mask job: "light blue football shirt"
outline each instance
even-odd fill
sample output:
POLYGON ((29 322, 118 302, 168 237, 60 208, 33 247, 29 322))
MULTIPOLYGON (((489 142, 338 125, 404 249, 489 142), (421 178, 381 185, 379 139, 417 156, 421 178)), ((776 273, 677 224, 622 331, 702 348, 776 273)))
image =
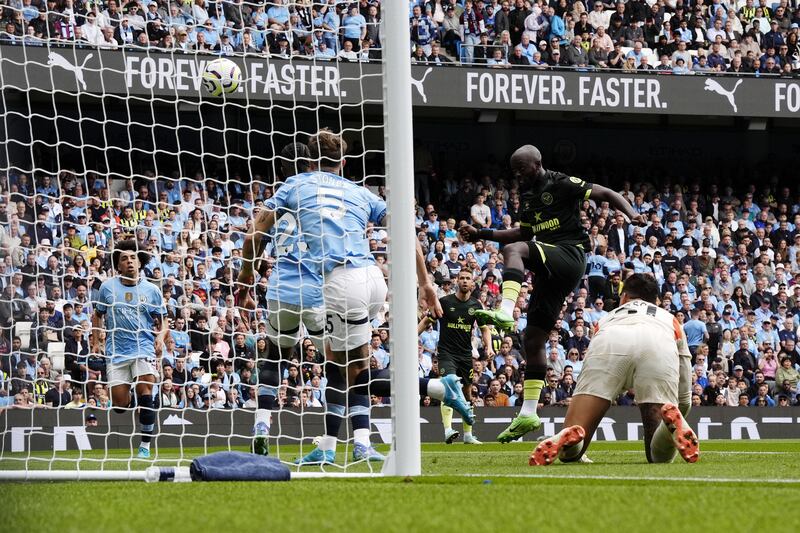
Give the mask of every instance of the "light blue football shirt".
POLYGON ((307 244, 307 250, 304 254, 304 262, 321 273, 327 273, 340 266, 365 267, 375 264, 365 234, 367 222, 380 224, 386 213, 386 203, 367 189, 332 173, 316 171, 295 175, 281 187, 273 198, 279 220, 288 212, 295 216, 302 239, 307 244))
MULTIPOLYGON (((273 246, 271 247, 276 258, 276 262, 269 280, 267 294, 267 299, 300 306, 304 308, 322 306, 323 302, 321 275, 307 252, 308 246, 299 230, 296 214, 290 211, 284 211, 279 217, 271 232, 273 246)), ((279 210, 273 198, 264 203, 267 208, 274 211, 279 210)))
POLYGON ((105 316, 106 340, 106 352, 112 363, 121 363, 134 359, 155 357, 154 342, 155 338, 154 327, 157 318, 166 315, 166 309, 161 292, 157 286, 143 279, 135 286, 124 285, 119 277, 115 277, 102 282, 94 309, 105 316))

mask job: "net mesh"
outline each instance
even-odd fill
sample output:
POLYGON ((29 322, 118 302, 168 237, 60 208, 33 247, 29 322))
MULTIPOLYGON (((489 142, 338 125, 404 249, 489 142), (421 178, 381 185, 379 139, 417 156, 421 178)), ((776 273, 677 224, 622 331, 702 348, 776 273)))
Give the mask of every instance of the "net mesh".
MULTIPOLYGON (((335 62, 303 55, 277 57, 262 53, 229 55, 243 71, 240 91, 224 97, 209 97, 199 78, 213 54, 202 51, 121 46, 104 48, 54 35, 13 40, 0 43, 0 115, 3 127, 0 173, 4 294, 0 297, 3 407, 0 469, 138 469, 154 464, 182 464, 209 450, 250 448, 259 384, 259 370, 267 351, 267 290, 271 273, 264 267, 248 289, 257 303, 252 311, 237 307, 235 281, 242 264, 242 249, 255 215, 283 179, 282 162, 297 169, 295 160, 280 156, 286 144, 305 141, 322 127, 341 133, 350 147, 345 156, 344 176, 381 194, 384 182, 383 129, 379 97, 347 104, 338 87, 358 87, 381 70, 349 69, 354 75, 326 79, 331 91, 317 90, 310 73, 317 67, 337 69, 335 62), (103 282, 116 275, 112 251, 119 241, 132 237, 147 257, 142 274, 162 294, 169 331, 163 352, 143 359, 156 373, 153 399, 156 418, 151 461, 135 459, 142 433, 137 411, 143 395, 132 394, 130 405, 113 408, 108 372, 112 354, 92 350, 91 325, 103 282), (135 79, 151 92, 123 90, 109 80, 135 79), (281 81, 269 80, 268 71, 283 67, 281 81)), ((304 350, 309 333, 301 323, 298 346, 280 358, 279 408, 273 412, 269 452, 288 462, 310 450, 323 432, 326 378, 321 350, 304 350)), ((379 340, 370 350, 373 368, 389 365, 387 316, 382 314, 372 322, 379 340)), ((340 445, 334 470, 375 470, 370 463, 356 460, 340 445)), ((391 428, 388 411, 373 415, 373 442, 388 442, 391 428)), ((384 228, 373 228, 372 248, 381 263, 387 258, 384 228)), ((262 43, 281 37, 268 28, 245 33, 262 43)), ((244 40, 241 24, 224 32, 232 42, 244 40)), ((244 19, 260 11, 256 4, 237 4, 244 19)), ((268 244, 263 265, 272 266, 279 247, 268 244)), ((352 433, 345 421, 339 440, 351 443, 352 433)), ((167 27, 180 41, 181 25, 167 27)), ((69 31, 57 23, 56 32, 69 31)))

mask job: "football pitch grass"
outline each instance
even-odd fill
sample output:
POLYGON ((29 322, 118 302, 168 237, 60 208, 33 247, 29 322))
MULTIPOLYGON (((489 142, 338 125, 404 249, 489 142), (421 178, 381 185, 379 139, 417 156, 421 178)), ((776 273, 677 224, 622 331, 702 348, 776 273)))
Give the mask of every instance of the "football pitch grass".
MULTIPOLYGON (((114 531, 192 530, 217 531, 345 531, 349 533, 380 531, 639 531, 698 531, 709 527, 727 531, 796 530, 796 510, 800 504, 800 441, 702 441, 700 462, 647 465, 641 442, 597 442, 588 453, 594 464, 559 464, 535 468, 527 466, 531 443, 489 444, 478 446, 428 444, 423 446, 423 476, 414 478, 307 479, 273 483, 28 482, 0 483, 6 510, 3 530, 114 531)), ((35 462, 30 468, 75 468, 72 461, 35 462)), ((176 464, 177 450, 160 450, 158 464, 176 464)), ((122 451, 111 451, 108 456, 121 461, 106 465, 113 468, 127 467, 122 451)), ((280 447, 281 459, 290 460, 298 456, 298 447, 280 447)), ((16 461, 0 460, 1 469, 20 468, 16 461)), ((83 453, 83 459, 102 458, 102 452, 83 453)), ((84 461, 81 468, 97 468, 100 463, 84 461)), ((184 450, 185 460, 203 451, 184 450)), ((148 463, 133 460, 131 468, 143 468, 148 463)), ((302 471, 319 472, 320 467, 305 467, 302 471)), ((78 457, 64 452, 54 458, 78 457)), ((363 465, 355 465, 356 471, 366 471, 363 465)), ((344 459, 341 446, 336 460, 344 459)), ((54 459, 53 454, 34 456, 54 459)))

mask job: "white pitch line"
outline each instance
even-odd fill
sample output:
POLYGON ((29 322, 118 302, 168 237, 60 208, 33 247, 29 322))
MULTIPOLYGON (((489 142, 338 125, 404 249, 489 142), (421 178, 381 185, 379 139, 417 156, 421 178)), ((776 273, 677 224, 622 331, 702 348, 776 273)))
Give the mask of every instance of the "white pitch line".
MULTIPOLYGON (((720 455, 800 455, 800 451, 796 452, 782 451, 765 451, 761 452, 755 451, 726 451, 704 450, 701 449, 701 455, 713 454, 720 455)), ((644 449, 640 450, 590 450, 587 455, 612 454, 644 454, 644 449)), ((471 455, 475 455, 477 450, 473 451, 459 450, 451 451, 424 451, 422 455, 452 455, 456 454, 471 455)), ((491 451, 485 452, 494 455, 516 455, 528 453, 525 449, 518 451, 491 451)))
POLYGON ((800 484, 800 479, 772 479, 768 480, 756 479, 716 478, 688 477, 635 476, 579 475, 567 475, 527 474, 506 474, 500 475, 464 473, 466 474, 450 474, 454 476, 477 478, 484 478, 489 480, 494 477, 499 479, 506 478, 526 478, 579 480, 584 479, 589 480, 652 481, 694 482, 711 483, 734 483, 763 484, 764 482, 782 484, 800 484))

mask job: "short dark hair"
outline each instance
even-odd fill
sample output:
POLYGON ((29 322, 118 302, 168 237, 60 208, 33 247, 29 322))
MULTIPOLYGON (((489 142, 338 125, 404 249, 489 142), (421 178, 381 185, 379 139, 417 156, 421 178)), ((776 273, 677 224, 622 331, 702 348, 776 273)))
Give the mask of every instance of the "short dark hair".
POLYGON ((138 242, 135 238, 129 238, 124 240, 118 241, 115 245, 112 255, 112 261, 114 269, 117 271, 122 252, 136 252, 142 268, 150 261, 150 255, 143 251, 143 247, 138 242))
POLYGON ((622 292, 626 294, 631 298, 641 299, 653 304, 657 303, 659 288, 655 278, 649 275, 643 274, 633 274, 625 280, 622 292))
POLYGON ((282 150, 280 155, 281 159, 281 169, 284 177, 289 177, 297 173, 302 173, 308 171, 310 156, 308 145, 298 142, 286 144, 282 150))

